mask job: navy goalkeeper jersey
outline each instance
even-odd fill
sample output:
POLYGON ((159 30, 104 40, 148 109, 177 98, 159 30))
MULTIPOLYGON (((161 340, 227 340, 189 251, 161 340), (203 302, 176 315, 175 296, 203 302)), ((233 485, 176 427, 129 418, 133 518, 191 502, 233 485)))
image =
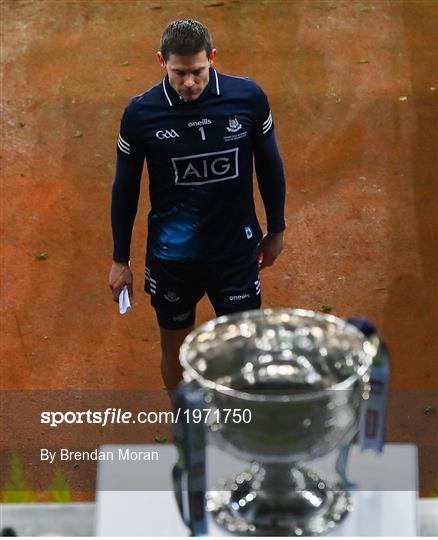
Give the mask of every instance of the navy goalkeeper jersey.
POLYGON ((209 83, 197 100, 185 103, 171 86, 167 76, 160 83, 144 93, 133 98, 124 111, 117 146, 116 191, 113 187, 113 229, 115 241, 114 260, 128 261, 132 229, 138 202, 139 184, 145 158, 147 163, 151 208, 148 218, 148 251, 157 258, 175 260, 216 260, 254 249, 263 235, 256 216, 253 195, 253 157, 260 147, 261 156, 259 160, 260 176, 264 177, 264 186, 261 190, 267 213, 268 231, 278 232, 284 229, 284 178, 281 163, 275 143, 273 120, 266 95, 259 86, 249 79, 221 74, 211 67, 209 83), (266 141, 272 139, 274 150, 263 156, 266 141), (128 224, 125 231, 117 231, 120 220, 128 224), (269 171, 270 153, 274 167, 269 171), (274 173, 277 178, 267 178, 274 173))

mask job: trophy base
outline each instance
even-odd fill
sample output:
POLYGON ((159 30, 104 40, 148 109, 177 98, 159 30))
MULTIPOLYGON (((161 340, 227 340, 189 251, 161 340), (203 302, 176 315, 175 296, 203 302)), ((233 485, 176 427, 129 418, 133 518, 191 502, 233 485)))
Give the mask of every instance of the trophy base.
MULTIPOLYGON (((337 484, 329 484, 315 473, 299 468, 292 468, 282 465, 282 479, 270 474, 270 466, 263 467, 253 464, 251 472, 240 473, 233 481, 225 483, 221 490, 207 493, 207 508, 219 525, 231 533, 249 536, 310 536, 326 534, 353 509, 348 493, 337 484), (288 485, 284 484, 287 479, 288 485)), ((276 465, 276 473, 280 472, 276 465)))

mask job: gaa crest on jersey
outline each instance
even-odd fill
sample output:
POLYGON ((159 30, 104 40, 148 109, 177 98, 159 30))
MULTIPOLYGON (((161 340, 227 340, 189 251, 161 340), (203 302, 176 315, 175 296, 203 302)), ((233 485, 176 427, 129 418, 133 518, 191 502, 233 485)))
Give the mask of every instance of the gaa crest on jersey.
POLYGON ((242 126, 239 122, 236 116, 232 116, 234 117, 229 117, 229 120, 227 128, 226 128, 228 132, 235 133, 239 131, 242 127, 242 126))
POLYGON ((171 130, 160 130, 156 132, 156 137, 161 140, 166 139, 175 138, 179 137, 179 134, 173 129, 169 129, 171 130))

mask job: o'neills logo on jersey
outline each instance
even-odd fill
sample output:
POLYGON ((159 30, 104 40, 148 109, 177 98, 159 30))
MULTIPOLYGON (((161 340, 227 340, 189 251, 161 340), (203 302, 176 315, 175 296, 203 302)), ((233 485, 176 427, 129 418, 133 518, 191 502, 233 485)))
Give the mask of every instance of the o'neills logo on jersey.
POLYGON ((237 178, 239 173, 238 164, 238 147, 233 149, 217 152, 206 153, 174 158, 171 159, 175 174, 175 185, 198 185, 216 182, 220 182, 237 178))
POLYGON ((229 300, 232 301, 238 301, 246 299, 251 297, 252 296, 248 293, 244 293, 244 294, 237 295, 233 295, 229 297, 229 300))
POLYGON ((204 118, 203 120, 190 122, 188 123, 188 127, 198 127, 206 125, 212 124, 211 120, 204 118))

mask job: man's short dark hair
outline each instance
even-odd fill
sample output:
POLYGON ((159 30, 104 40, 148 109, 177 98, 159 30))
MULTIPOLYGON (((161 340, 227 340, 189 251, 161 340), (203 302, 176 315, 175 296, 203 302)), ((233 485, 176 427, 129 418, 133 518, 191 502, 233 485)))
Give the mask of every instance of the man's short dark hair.
POLYGON ((171 54, 184 55, 193 55, 205 50, 208 58, 211 54, 213 45, 211 36, 208 29, 198 21, 189 19, 177 20, 172 22, 167 26, 162 35, 160 49, 166 62, 171 54))

